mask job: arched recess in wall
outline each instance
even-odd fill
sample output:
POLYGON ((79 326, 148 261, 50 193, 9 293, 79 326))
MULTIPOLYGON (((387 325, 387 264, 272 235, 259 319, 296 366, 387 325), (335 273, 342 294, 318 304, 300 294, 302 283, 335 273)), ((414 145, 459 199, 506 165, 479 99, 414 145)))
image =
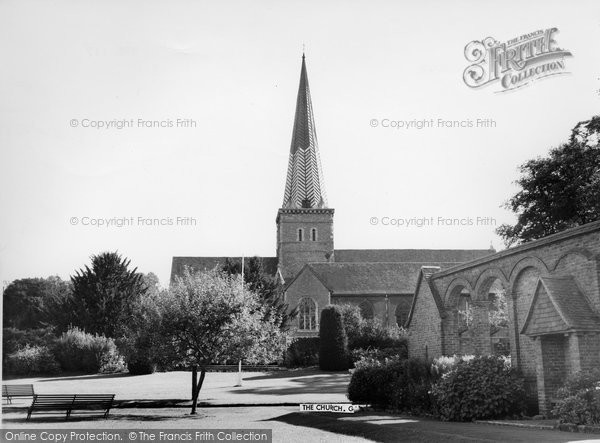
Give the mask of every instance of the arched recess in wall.
POLYGON ((446 306, 449 312, 450 323, 446 329, 447 338, 446 353, 451 354, 474 354, 472 332, 471 328, 473 319, 472 311, 473 291, 469 282, 461 276, 452 281, 448 287, 444 298, 446 302, 446 306))
POLYGON ((512 302, 509 293, 509 282, 503 271, 498 268, 488 268, 483 271, 478 278, 475 287, 475 299, 482 303, 482 308, 488 312, 481 312, 481 321, 486 321, 489 327, 481 329, 480 333, 486 333, 489 344, 488 350, 491 354, 498 355, 509 356, 511 351, 510 338, 511 325, 513 325, 512 302))
POLYGON ((523 370, 526 376, 531 379, 535 378, 536 358, 536 348, 531 338, 521 335, 521 329, 524 323, 534 295, 537 285, 540 276, 544 276, 549 274, 547 266, 540 258, 533 256, 522 258, 513 268, 510 274, 510 288, 509 293, 512 298, 512 313, 513 322, 511 330, 511 355, 516 366, 523 370))

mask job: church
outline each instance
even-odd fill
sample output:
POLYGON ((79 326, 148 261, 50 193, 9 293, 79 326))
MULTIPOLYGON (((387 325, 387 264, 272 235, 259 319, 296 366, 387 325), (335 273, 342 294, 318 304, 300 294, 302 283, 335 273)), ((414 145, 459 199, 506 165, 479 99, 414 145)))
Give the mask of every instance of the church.
MULTIPOLYGON (((421 268, 446 269, 487 256, 496 252, 492 249, 462 250, 401 249, 334 249, 334 209, 328 205, 325 191, 305 58, 303 54, 287 173, 282 206, 278 209, 276 219, 276 257, 261 257, 264 270, 279 279, 284 286, 285 301, 291 309, 298 308, 298 315, 292 328, 295 336, 317 336, 319 329, 319 313, 328 304, 351 304, 359 306, 364 318, 377 318, 387 325, 404 326, 408 320, 421 268)), ((198 271, 207 270, 223 265, 227 257, 172 257, 171 282, 187 267, 198 271)), ((241 261, 241 257, 230 257, 235 261, 241 261)))

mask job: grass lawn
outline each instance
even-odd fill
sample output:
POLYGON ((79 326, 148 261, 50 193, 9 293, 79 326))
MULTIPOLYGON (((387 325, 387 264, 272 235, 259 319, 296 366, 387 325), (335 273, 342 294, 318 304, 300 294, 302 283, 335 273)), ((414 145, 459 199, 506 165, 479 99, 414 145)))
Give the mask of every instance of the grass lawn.
MULTIPOLYGON (((312 369, 302 369, 271 372, 248 372, 243 375, 244 379, 242 387, 233 387, 237 382, 237 373, 225 372, 213 372, 207 373, 199 398, 200 404, 219 405, 272 404, 324 402, 347 402, 346 392, 350 377, 349 372, 324 372, 312 369)), ((189 402, 191 395, 191 372, 179 371, 137 376, 125 374, 108 374, 44 377, 14 379, 6 382, 17 384, 34 384, 35 392, 41 394, 80 393, 115 393, 117 402, 139 402, 148 404, 154 402, 171 405, 189 402)))

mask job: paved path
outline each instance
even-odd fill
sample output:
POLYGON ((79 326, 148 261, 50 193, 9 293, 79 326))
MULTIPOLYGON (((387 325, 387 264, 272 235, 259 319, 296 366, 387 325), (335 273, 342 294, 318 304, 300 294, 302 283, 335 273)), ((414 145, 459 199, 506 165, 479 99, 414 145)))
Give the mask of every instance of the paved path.
POLYGON ((474 423, 448 423, 365 411, 354 415, 311 413, 300 413, 296 407, 274 405, 322 402, 346 402, 346 388, 349 381, 348 373, 324 373, 313 370, 290 370, 265 373, 245 373, 242 387, 233 387, 237 380, 236 373, 208 373, 199 400, 208 407, 200 407, 198 416, 190 416, 188 410, 192 377, 189 372, 159 373, 145 376, 113 375, 70 376, 21 379, 10 382, 33 383, 37 393, 84 393, 115 392, 117 400, 131 407, 113 409, 108 420, 76 417, 66 423, 61 415, 40 415, 25 423, 26 407, 31 403, 31 399, 16 399, 14 406, 4 408, 1 426, 8 428, 87 428, 185 428, 189 429, 234 428, 273 429, 274 442, 362 442, 366 441, 387 442, 419 442, 456 441, 473 442, 562 442, 600 439, 600 435, 571 434, 558 431, 529 429, 474 423), (256 405, 242 408, 243 404, 256 405), (238 406, 222 407, 226 404, 238 406))
POLYGON ((573 434, 557 431, 528 429, 475 423, 451 423, 379 413, 365 412, 349 415, 343 414, 299 413, 297 407, 257 406, 253 407, 220 407, 200 408, 197 415, 190 417, 188 408, 130 408, 114 409, 107 420, 74 416, 66 423, 63 416, 34 415, 31 421, 25 422, 25 411, 13 409, 4 413, 2 427, 8 429, 37 428, 90 428, 97 429, 120 428, 162 429, 175 428, 200 430, 222 428, 273 429, 273 442, 343 442, 353 443, 373 441, 379 442, 554 442, 591 441, 596 438, 600 439, 600 435, 573 434))
POLYGON ((447 422, 381 413, 365 412, 347 416, 340 414, 311 414, 296 412, 274 418, 274 420, 309 428, 316 428, 339 434, 344 434, 363 437, 371 441, 382 442, 532 442, 547 442, 600 441, 600 435, 575 434, 552 430, 543 430, 506 426, 498 426, 480 423, 467 423, 447 422))

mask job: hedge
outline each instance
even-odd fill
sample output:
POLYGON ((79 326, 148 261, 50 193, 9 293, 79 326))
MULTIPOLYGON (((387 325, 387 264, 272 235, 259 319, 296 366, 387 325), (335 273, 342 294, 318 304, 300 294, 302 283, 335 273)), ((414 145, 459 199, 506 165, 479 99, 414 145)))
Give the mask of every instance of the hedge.
POLYGON ((347 337, 344 326, 339 306, 331 305, 324 308, 321 314, 320 331, 319 365, 322 370, 336 371, 347 369, 349 358, 347 337))

